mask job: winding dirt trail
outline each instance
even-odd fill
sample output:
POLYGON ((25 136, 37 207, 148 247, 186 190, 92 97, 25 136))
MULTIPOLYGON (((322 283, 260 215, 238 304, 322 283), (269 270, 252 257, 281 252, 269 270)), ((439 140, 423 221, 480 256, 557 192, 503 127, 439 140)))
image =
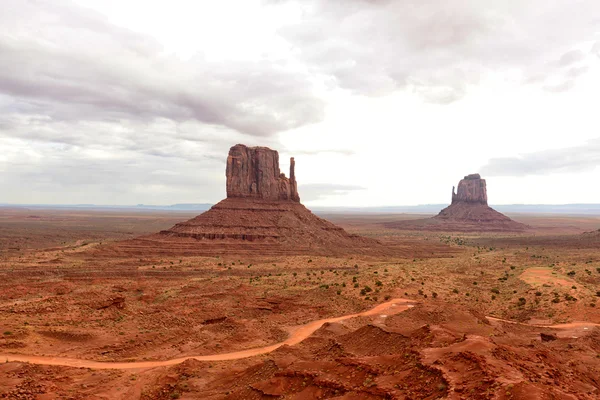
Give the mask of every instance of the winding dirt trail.
MULTIPOLYGON (((198 356, 188 356, 162 361, 128 362, 105 362, 73 358, 11 354, 0 354, 0 361, 13 362, 25 362, 34 364, 97 369, 144 369, 175 365, 190 359, 201 361, 223 361, 241 359, 269 353, 285 345, 296 345, 311 335, 326 323, 334 323, 353 318, 377 315, 383 317, 400 313, 414 306, 416 302, 412 300, 399 298, 380 304, 369 310, 359 313, 318 320, 291 329, 289 338, 282 342, 268 346, 228 353, 198 356)), ((537 325, 517 322, 487 316, 487 320, 541 328, 557 329, 561 330, 564 337, 584 333, 589 329, 600 326, 600 324, 585 322, 580 322, 552 325, 537 325)))
POLYGON ((558 324, 553 325, 539 324, 524 323, 487 316, 487 319, 493 322, 501 322, 510 324, 526 326, 536 328, 554 329, 561 331, 557 333, 557 337, 569 337, 576 338, 588 332, 595 327, 600 327, 600 324, 589 322, 577 322, 558 324))
POLYGON ((241 359, 269 353, 285 345, 296 345, 311 335, 326 323, 333 323, 357 317, 380 315, 392 315, 405 311, 414 305, 415 301, 407 299, 393 299, 364 312, 314 321, 308 323, 292 329, 289 338, 282 342, 268 346, 229 353, 199 356, 189 356, 163 361, 131 362, 104 362, 72 358, 10 354, 0 354, 0 360, 8 362, 26 362, 34 364, 99 369, 143 369, 175 365, 190 359, 201 361, 220 361, 241 359))

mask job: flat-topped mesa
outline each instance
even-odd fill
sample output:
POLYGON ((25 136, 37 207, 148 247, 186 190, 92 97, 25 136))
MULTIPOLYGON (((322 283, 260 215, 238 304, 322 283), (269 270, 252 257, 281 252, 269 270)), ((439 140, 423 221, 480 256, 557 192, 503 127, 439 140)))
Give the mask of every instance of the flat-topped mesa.
POLYGON ((487 195, 486 183, 485 179, 481 179, 480 174, 471 174, 464 177, 459 183, 457 193, 455 193, 455 189, 453 186, 452 195, 452 204, 459 202, 474 203, 487 205, 488 200, 487 195))
POLYGON ((227 180, 226 184, 227 198, 255 198, 273 201, 290 201, 299 202, 300 200, 297 189, 297 184, 295 178, 295 162, 293 156, 290 161, 290 179, 281 173, 279 167, 279 156, 277 151, 264 147, 250 147, 240 144, 231 147, 227 160, 226 173, 227 180))

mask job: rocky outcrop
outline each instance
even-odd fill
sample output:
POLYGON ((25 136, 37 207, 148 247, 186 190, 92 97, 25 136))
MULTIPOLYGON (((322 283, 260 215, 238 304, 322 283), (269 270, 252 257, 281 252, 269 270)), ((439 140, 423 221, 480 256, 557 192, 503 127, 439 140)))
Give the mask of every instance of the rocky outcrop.
POLYGON ((382 224, 387 228, 410 230, 442 231, 451 232, 522 232, 529 227, 513 220, 488 206, 486 182, 479 174, 471 174, 464 177, 459 183, 457 193, 453 187, 452 193, 452 203, 433 218, 386 222, 382 224))
POLYGON ((248 147, 240 143, 231 148, 227 159, 226 174, 226 189, 228 198, 254 198, 273 201, 300 201, 295 178, 295 161, 291 157, 290 164, 290 179, 281 173, 279 167, 279 156, 277 151, 264 147, 248 147))
POLYGON ((388 247, 376 240, 351 234, 330 222, 315 215, 300 203, 295 174, 295 159, 290 159, 290 178, 280 172, 278 152, 265 147, 249 147, 239 144, 231 148, 227 157, 226 174, 226 185, 227 197, 202 214, 156 234, 121 242, 116 247, 115 251, 128 254, 146 254, 150 253, 207 256, 222 254, 282 255, 287 254, 343 255, 352 254, 393 255, 407 250, 388 247))
POLYGON ((485 179, 481 179, 480 174, 471 174, 464 177, 459 183, 457 192, 456 194, 453 186, 452 195, 452 204, 458 202, 475 203, 487 205, 488 204, 486 184, 485 179))

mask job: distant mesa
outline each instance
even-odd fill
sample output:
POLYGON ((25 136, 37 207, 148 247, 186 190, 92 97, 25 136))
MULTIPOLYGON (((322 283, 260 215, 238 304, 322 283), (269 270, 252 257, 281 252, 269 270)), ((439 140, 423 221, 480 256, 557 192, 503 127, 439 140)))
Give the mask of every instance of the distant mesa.
POLYGON ((386 222, 384 226, 390 228, 412 230, 455 231, 468 232, 521 232, 526 230, 528 226, 513 220, 488 206, 488 202, 486 181, 478 174, 471 174, 464 177, 459 183, 457 189, 453 186, 451 204, 445 208, 436 216, 426 219, 386 222))
POLYGON ((230 149, 227 159, 226 174, 226 186, 227 198, 214 205, 207 211, 190 220, 178 224, 157 234, 122 242, 118 246, 122 251, 143 253, 155 249, 168 253, 187 255, 213 255, 222 253, 279 254, 320 254, 327 255, 367 253, 386 254, 391 251, 376 240, 351 234, 328 221, 316 216, 300 203, 295 173, 295 160, 291 157, 289 178, 280 172, 278 152, 265 147, 248 147, 239 143, 230 149))

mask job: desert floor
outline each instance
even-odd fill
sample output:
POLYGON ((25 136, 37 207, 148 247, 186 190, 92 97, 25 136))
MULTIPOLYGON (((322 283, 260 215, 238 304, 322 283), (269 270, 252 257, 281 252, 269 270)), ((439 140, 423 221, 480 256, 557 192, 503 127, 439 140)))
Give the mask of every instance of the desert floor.
POLYGON ((159 231, 195 215, 191 213, 71 210, 35 210, 0 208, 0 398, 19 399, 314 399, 599 399, 600 395, 600 217, 510 215, 533 228, 524 234, 480 234, 403 231, 382 228, 384 222, 424 216, 331 214, 324 217, 348 230, 406 250, 403 257, 247 255, 222 254, 211 257, 162 256, 154 252, 132 256, 106 257, 102 250, 113 242, 159 231))

